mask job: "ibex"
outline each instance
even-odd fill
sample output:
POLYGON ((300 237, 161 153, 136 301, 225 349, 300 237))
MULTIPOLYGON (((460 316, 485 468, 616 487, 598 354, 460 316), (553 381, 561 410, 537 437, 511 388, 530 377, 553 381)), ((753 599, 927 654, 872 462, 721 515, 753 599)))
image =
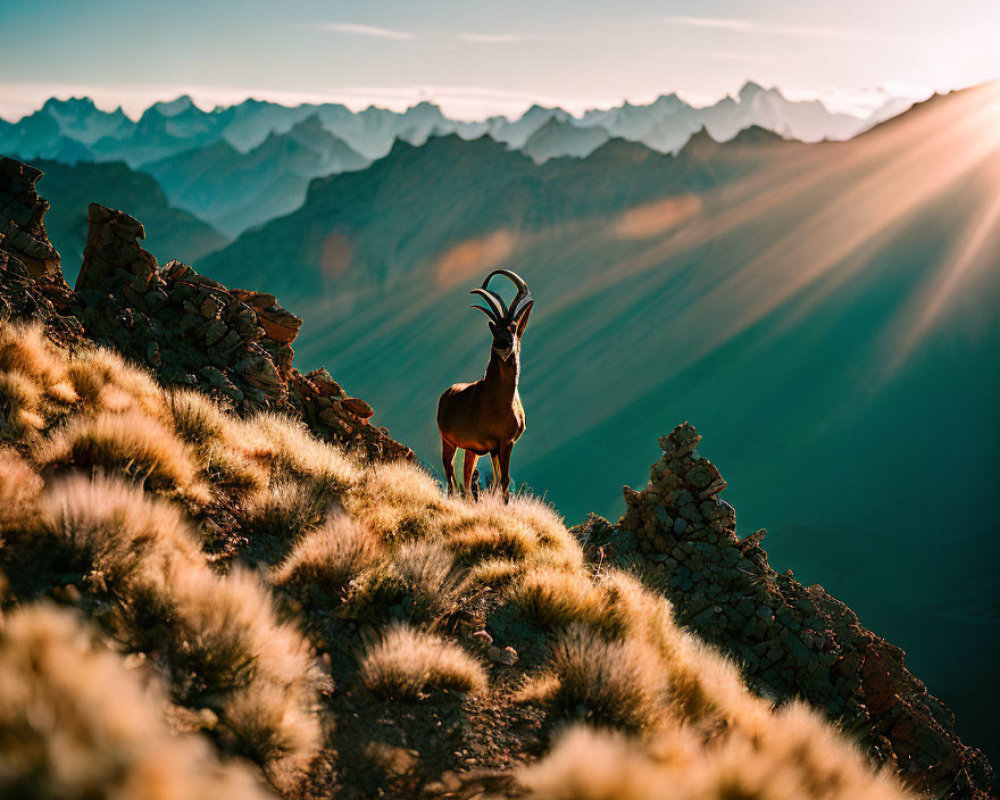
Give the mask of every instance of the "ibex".
POLYGON ((510 460, 513 447, 525 429, 525 415, 518 391, 520 359, 520 345, 534 301, 524 280, 508 269, 496 269, 489 274, 481 287, 469 292, 481 297, 487 306, 471 305, 487 315, 493 339, 491 355, 483 378, 473 383, 458 383, 446 390, 439 399, 437 417, 442 443, 442 457, 450 494, 458 489, 454 472, 454 459, 457 449, 465 449, 463 488, 466 494, 470 492, 473 475, 479 457, 488 454, 492 457, 494 472, 494 485, 499 483, 505 499, 509 498, 510 460), (507 276, 515 285, 518 292, 508 308, 497 293, 486 288, 495 275, 507 276))

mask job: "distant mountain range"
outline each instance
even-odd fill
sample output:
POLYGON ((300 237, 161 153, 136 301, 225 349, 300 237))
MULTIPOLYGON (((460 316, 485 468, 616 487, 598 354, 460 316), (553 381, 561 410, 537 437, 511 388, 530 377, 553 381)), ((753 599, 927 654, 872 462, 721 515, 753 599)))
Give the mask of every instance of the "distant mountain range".
POLYGON ((487 136, 528 155, 537 163, 562 156, 585 157, 612 138, 641 142, 660 152, 677 152, 693 134, 704 128, 717 140, 727 140, 756 125, 788 138, 810 141, 847 139, 906 107, 906 101, 891 101, 868 119, 830 112, 818 101, 790 101, 777 89, 747 83, 737 95, 700 109, 671 94, 646 105, 624 104, 613 109, 589 111, 577 118, 563 109, 534 106, 517 119, 494 117, 477 123, 450 119, 434 104, 422 102, 401 113, 373 107, 355 113, 341 104, 304 104, 293 107, 253 100, 204 112, 187 96, 149 106, 135 122, 119 108, 110 113, 97 108, 89 98, 50 99, 39 110, 14 123, 0 121, 0 152, 30 161, 40 159, 70 163, 118 160, 156 176, 171 204, 195 214, 231 236, 294 209, 303 200, 309 181, 316 177, 358 169, 388 154, 398 140, 420 146, 430 137, 454 134, 465 140, 487 136))
POLYGON ((364 168, 370 162, 324 126, 317 113, 297 123, 286 134, 270 133, 264 141, 248 152, 242 152, 223 139, 200 148, 190 149, 143 166, 143 170, 154 176, 175 204, 211 221, 224 231, 235 233, 293 210, 302 204, 309 181, 316 177, 364 168))
MULTIPOLYGON (((805 144, 754 126, 719 144, 707 130, 695 133, 675 156, 614 137, 583 158, 554 158, 537 165, 527 151, 567 131, 567 117, 531 112, 506 132, 523 153, 490 138, 435 137, 420 146, 397 141, 389 155, 363 170, 315 179, 301 209, 246 233, 198 266, 223 282, 271 291, 307 320, 295 349, 305 368, 334 360, 338 375, 379 406, 381 418, 434 468, 440 469, 433 403, 445 386, 483 374, 489 337, 482 319, 468 310, 469 292, 493 266, 508 265, 526 277, 537 301, 524 342, 522 391, 529 427, 514 456, 513 478, 547 494, 572 519, 594 508, 616 517, 624 505, 608 485, 645 483, 650 438, 687 418, 711 436, 746 531, 765 524, 772 530, 768 551, 781 569, 793 565, 808 581, 818 575, 872 627, 905 646, 915 669, 954 707, 970 732, 994 746, 1000 691, 990 675, 1000 634, 994 567, 1000 557, 1000 530, 988 507, 1000 472, 1000 371, 1000 261, 1000 85, 994 84, 933 99, 849 141, 805 144)), ((632 111, 622 111, 615 125, 636 125, 632 111)))

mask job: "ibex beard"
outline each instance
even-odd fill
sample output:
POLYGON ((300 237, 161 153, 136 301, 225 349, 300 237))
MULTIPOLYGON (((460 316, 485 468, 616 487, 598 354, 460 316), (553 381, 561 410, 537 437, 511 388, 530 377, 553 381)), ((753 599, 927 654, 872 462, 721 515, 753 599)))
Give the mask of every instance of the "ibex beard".
POLYGON ((488 317, 493 340, 491 353, 484 377, 475 382, 455 384, 442 394, 438 402, 437 420, 442 442, 442 457, 449 493, 460 491, 454 473, 454 458, 458 449, 465 450, 462 491, 467 495, 471 493, 473 476, 479 456, 489 455, 493 461, 494 485, 499 485, 505 499, 509 498, 511 452, 525 429, 525 414, 518 392, 521 342, 534 301, 524 280, 508 269, 498 269, 491 272, 480 287, 469 292, 482 298, 487 307, 472 305, 488 317), (497 293, 487 288, 494 275, 501 275, 511 280, 517 288, 517 295, 508 307, 497 293))

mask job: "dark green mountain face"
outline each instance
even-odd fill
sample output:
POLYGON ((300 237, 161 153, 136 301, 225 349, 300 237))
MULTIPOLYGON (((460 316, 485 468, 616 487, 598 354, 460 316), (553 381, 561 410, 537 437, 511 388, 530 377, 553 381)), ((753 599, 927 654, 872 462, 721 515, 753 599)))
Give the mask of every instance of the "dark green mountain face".
POLYGON ((80 266, 87 233, 87 215, 89 203, 94 202, 124 211, 143 221, 148 236, 143 246, 158 257, 162 263, 172 258, 190 263, 223 246, 229 241, 214 228, 187 212, 170 206, 162 190, 150 175, 134 171, 121 162, 67 164, 45 161, 36 161, 32 163, 44 173, 38 185, 51 206, 45 217, 45 224, 51 240, 61 255, 66 279, 74 283, 80 266))
POLYGON ((856 610, 864 623, 908 651, 910 667, 956 710, 960 732, 997 753, 993 722, 1000 712, 1000 694, 991 676, 1000 634, 998 518, 991 507, 1000 473, 1000 260, 1000 89, 988 86, 936 99, 848 143, 802 145, 753 129, 722 146, 699 134, 676 158, 613 140, 586 159, 553 159, 540 166, 487 140, 432 139, 422 149, 403 145, 365 171, 314 181, 302 209, 251 232, 201 263, 203 270, 231 285, 271 290, 308 321, 295 348, 304 367, 331 362, 350 390, 373 400, 383 421, 440 474, 434 407, 443 388, 483 373, 490 340, 482 317, 467 310, 470 289, 494 266, 507 265, 526 277, 537 301, 523 345, 522 394, 529 426, 512 459, 515 481, 549 497, 573 522, 592 510, 614 517, 622 511, 621 484, 644 484, 657 437, 685 418, 696 425, 730 485, 743 535, 766 525, 774 565, 824 585, 856 610))

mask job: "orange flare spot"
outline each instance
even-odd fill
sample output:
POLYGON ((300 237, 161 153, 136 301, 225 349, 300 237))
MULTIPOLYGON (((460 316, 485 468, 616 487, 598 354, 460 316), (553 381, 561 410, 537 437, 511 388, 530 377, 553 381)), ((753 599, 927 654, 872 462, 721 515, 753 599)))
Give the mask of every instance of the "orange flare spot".
POLYGON ((668 198, 635 207, 622 213, 614 228, 614 233, 623 238, 647 238, 661 234, 681 224, 698 214, 702 207, 702 198, 694 193, 668 198))
POLYGON ((327 278, 336 279, 342 276, 347 270, 350 265, 352 257, 352 250, 349 239, 344 233, 332 232, 326 236, 322 244, 320 263, 322 271, 327 278))
POLYGON ((467 278, 494 266, 508 258, 513 251, 517 241, 516 237, 507 229, 500 229, 484 237, 467 239, 445 251, 438 259, 434 267, 435 278, 438 285, 447 288, 458 284, 467 278))

